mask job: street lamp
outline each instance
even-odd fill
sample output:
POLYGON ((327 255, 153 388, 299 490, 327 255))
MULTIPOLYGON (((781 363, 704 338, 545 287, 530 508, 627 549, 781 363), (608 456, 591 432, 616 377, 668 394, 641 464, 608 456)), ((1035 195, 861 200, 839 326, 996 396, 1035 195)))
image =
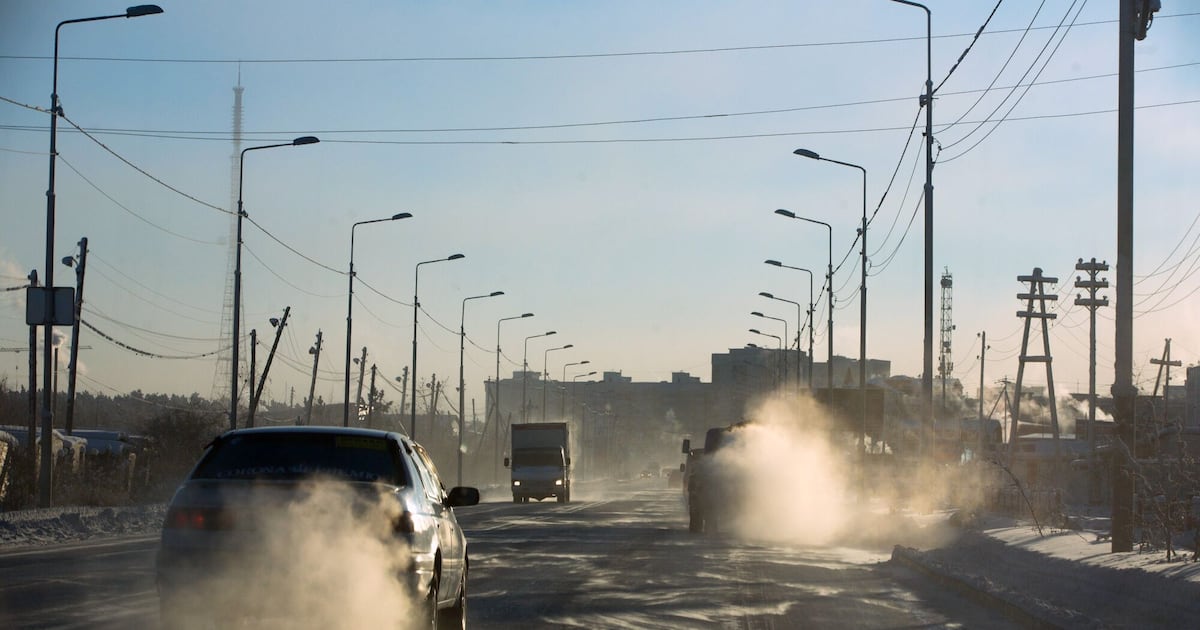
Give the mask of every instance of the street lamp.
MULTIPOLYGON (((786 342, 790 338, 787 332, 788 328, 786 319, 768 316, 758 311, 752 311, 750 315, 782 322, 784 327, 784 333, 783 338, 786 342)), ((783 384, 786 386, 788 374, 787 373, 787 365, 786 350, 782 358, 783 368, 783 384)))
POLYGON ((548 378, 548 354, 553 351, 573 348, 573 344, 567 344, 557 348, 551 348, 544 351, 542 387, 543 396, 542 407, 542 422, 546 421, 547 392, 548 378))
POLYGON ((826 277, 828 309, 827 336, 828 345, 827 374, 827 388, 829 397, 827 402, 832 403, 834 350, 833 343, 833 314, 834 310, 832 254, 832 227, 827 223, 804 217, 799 216, 791 211, 784 209, 777 209, 775 213, 789 218, 796 219, 824 226, 828 230, 829 241, 827 273, 826 277))
POLYGON ((530 339, 535 338, 555 335, 557 331, 549 331, 542 334, 532 335, 525 338, 523 354, 522 369, 522 423, 527 422, 527 386, 528 368, 527 357, 528 343, 530 339))
POLYGON ((459 413, 458 425, 459 431, 459 443, 457 463, 457 485, 462 486, 462 475, 465 417, 464 413, 465 395, 464 363, 465 349, 465 309, 467 301, 477 299, 489 298, 504 295, 504 291, 495 291, 488 294, 467 297, 462 300, 462 309, 460 323, 460 346, 459 413))
POLYGON ((823 157, 813 151, 805 149, 795 149, 794 154, 814 160, 828 162, 860 170, 862 178, 862 214, 860 231, 861 257, 860 304, 860 349, 859 372, 859 386, 861 397, 862 410, 861 433, 860 437, 862 453, 865 458, 867 414, 866 374, 867 289, 866 285, 867 271, 867 230, 868 226, 867 211, 867 172, 865 168, 859 165, 823 157))
POLYGON ((920 99, 920 104, 926 108, 925 151, 926 175, 924 190, 924 280, 923 372, 922 377, 923 409, 923 429, 920 442, 925 449, 928 433, 933 423, 932 382, 933 360, 933 287, 934 279, 932 242, 933 238, 933 158, 932 149, 934 140, 933 129, 933 86, 931 76, 931 11, 922 4, 908 0, 892 0, 892 1, 922 9, 926 14, 927 29, 926 44, 926 71, 925 92, 920 99))
POLYGON ((236 231, 236 245, 234 283, 234 296, 232 319, 231 390, 230 415, 230 430, 237 428, 237 404, 239 392, 238 380, 239 372, 241 273, 243 219, 246 215, 243 205, 244 160, 247 152, 257 150, 291 146, 297 146, 318 143, 319 139, 313 135, 295 138, 292 142, 250 147, 242 150, 239 157, 239 176, 236 231))
POLYGON ((500 342, 500 324, 506 321, 524 318, 533 317, 535 313, 527 312, 520 315, 498 319, 497 323, 496 368, 494 406, 496 415, 495 436, 495 447, 494 474, 498 479, 500 468, 500 453, 501 425, 503 421, 500 404, 500 360, 502 353, 500 342))
MULTIPOLYGON (((807 316, 809 334, 808 355, 809 368, 808 373, 808 385, 810 392, 812 388, 813 346, 814 327, 813 286, 813 274, 809 269, 788 266, 774 260, 767 260, 766 263, 781 267, 803 271, 808 273, 810 282, 810 298, 807 316)), ((800 342, 800 332, 803 326, 801 317, 802 313, 802 305, 797 302, 783 298, 779 298, 768 292, 760 292, 759 295, 770 299, 782 301, 796 305, 798 313, 797 328, 797 347, 800 342)), ((798 355, 797 362, 797 387, 799 387, 801 370, 798 355)))
MULTIPOLYGON (((59 35, 63 25, 120 18, 129 18, 162 13, 162 9, 156 5, 140 5, 127 8, 126 13, 60 21, 55 30, 52 78, 49 166, 46 213, 46 252, 42 296, 44 306, 43 319, 37 322, 29 321, 30 325, 40 325, 44 326, 43 353, 44 373, 43 392, 53 392, 53 353, 54 341, 53 328, 55 321, 53 272, 55 261, 54 246, 56 202, 55 190, 57 118, 62 113, 59 105, 57 91, 59 35)), ((38 504, 43 507, 49 507, 51 502, 51 479, 53 452, 53 440, 49 438, 53 430, 53 415, 51 396, 45 395, 41 407, 42 424, 41 463, 38 481, 38 504)), ((34 436, 30 436, 31 444, 34 436)))
MULTIPOLYGON (((590 360, 583 360, 581 361, 564 364, 563 369, 562 383, 566 383, 566 368, 572 366, 590 364, 590 360)), ((560 416, 565 419, 565 394, 560 397, 560 416)), ((563 387, 565 390, 565 385, 563 387)))
POLYGON ((352 320, 353 290, 355 274, 354 267, 354 230, 360 225, 383 222, 388 222, 411 217, 411 213, 403 212, 387 218, 360 221, 353 224, 351 229, 350 250, 348 302, 346 332, 346 340, 344 388, 344 399, 345 405, 343 427, 349 427, 349 403, 352 332, 352 320))
MULTIPOLYGON (((777 335, 770 334, 768 333, 764 333, 757 329, 751 328, 749 332, 760 335, 773 338, 777 340, 779 350, 782 350, 782 338, 777 335)), ((778 372, 778 368, 776 366, 776 372, 778 372)), ((752 346, 754 344, 747 344, 752 346)))
POLYGON ((416 425, 417 371, 417 349, 419 298, 418 287, 420 266, 425 264, 462 259, 464 255, 460 253, 456 253, 445 258, 423 261, 416 264, 414 270, 413 326, 412 355, 412 376, 411 393, 412 397, 410 409, 410 426, 409 437, 415 441, 416 437, 415 429, 416 425))
MULTIPOLYGON (((578 379, 581 378, 595 375, 598 372, 594 370, 586 373, 576 375, 572 377, 572 387, 571 391, 572 405, 572 416, 574 413, 574 406, 576 399, 576 394, 575 392, 578 379)), ((581 363, 588 363, 587 360, 581 363)))

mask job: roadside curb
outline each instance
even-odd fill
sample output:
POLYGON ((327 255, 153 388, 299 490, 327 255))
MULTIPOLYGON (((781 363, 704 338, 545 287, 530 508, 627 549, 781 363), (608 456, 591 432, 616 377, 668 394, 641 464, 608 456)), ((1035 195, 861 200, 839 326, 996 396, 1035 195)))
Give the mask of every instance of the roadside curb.
POLYGON ((979 605, 991 608, 1027 628, 1058 629, 1063 627, 1038 616, 1007 600, 992 594, 961 578, 946 572, 940 571, 931 564, 924 562, 918 550, 912 548, 896 545, 892 551, 891 562, 913 570, 958 593, 979 605))

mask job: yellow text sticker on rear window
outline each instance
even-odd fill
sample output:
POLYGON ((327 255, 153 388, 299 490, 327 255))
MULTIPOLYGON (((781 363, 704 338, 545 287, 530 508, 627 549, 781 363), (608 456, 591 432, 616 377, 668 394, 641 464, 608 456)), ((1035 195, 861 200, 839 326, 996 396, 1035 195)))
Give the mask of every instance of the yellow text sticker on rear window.
POLYGON ((338 448, 350 448, 376 450, 387 450, 387 444, 385 440, 373 438, 355 437, 346 437, 336 437, 334 445, 338 448))

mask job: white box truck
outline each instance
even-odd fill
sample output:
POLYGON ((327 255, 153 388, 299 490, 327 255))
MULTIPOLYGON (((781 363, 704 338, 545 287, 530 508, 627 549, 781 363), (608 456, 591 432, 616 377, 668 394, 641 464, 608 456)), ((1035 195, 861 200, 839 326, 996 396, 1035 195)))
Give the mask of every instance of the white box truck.
POLYGON ((553 496, 561 503, 570 502, 571 464, 568 424, 562 422, 517 424, 511 425, 511 455, 503 461, 511 471, 511 489, 514 503, 525 503, 532 499, 540 500, 553 496))

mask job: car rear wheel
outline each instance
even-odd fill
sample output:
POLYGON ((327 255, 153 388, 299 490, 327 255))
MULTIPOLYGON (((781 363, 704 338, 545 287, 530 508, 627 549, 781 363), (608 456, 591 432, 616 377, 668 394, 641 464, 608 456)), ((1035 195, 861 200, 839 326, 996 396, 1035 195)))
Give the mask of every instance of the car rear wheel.
POLYGON ((437 622, 436 627, 440 630, 445 630, 454 629, 465 630, 466 626, 467 608, 467 573, 465 568, 461 578, 456 602, 453 607, 437 612, 437 622))

